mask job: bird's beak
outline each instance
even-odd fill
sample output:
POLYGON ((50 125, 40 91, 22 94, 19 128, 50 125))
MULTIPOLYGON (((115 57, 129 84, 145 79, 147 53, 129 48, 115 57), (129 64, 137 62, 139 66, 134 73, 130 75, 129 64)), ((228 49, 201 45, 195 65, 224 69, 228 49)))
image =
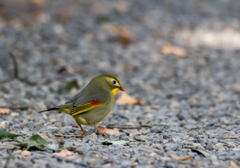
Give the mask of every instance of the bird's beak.
POLYGON ((125 91, 126 93, 126 89, 125 89, 121 87, 119 88, 121 91, 125 91))

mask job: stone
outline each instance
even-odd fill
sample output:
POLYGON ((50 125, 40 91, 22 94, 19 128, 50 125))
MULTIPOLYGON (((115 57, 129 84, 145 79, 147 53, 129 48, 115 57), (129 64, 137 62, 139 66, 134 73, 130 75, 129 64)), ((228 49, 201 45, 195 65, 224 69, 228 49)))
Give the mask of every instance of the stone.
POLYGON ((140 136, 134 136, 134 139, 138 141, 141 141, 145 142, 146 140, 144 137, 140 136))
POLYGON ((176 151, 178 148, 178 144, 168 143, 170 144, 165 144, 165 150, 168 150, 166 151, 171 150, 176 151))
POLYGON ((221 143, 217 143, 216 145, 215 143, 215 146, 218 150, 218 148, 223 147, 223 144, 221 143))
POLYGON ((31 156, 31 152, 27 151, 22 151, 21 154, 23 156, 31 156))

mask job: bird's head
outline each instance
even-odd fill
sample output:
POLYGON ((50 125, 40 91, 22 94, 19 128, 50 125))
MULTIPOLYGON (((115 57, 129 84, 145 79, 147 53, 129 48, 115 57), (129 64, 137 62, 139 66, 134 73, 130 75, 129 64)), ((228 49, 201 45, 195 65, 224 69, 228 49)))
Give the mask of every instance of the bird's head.
POLYGON ((104 74, 100 76, 104 77, 108 85, 111 90, 111 92, 114 98, 118 90, 125 91, 127 90, 123 88, 120 83, 118 79, 115 77, 111 75, 107 74, 104 74))

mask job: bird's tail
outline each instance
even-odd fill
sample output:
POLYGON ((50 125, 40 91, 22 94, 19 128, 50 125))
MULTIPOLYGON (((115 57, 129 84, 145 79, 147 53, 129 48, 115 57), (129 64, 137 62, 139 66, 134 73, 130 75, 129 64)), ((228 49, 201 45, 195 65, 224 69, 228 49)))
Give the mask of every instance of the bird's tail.
POLYGON ((43 112, 57 110, 58 112, 59 108, 57 107, 52 107, 54 108, 49 108, 45 110, 39 111, 38 112, 38 113, 42 113, 43 112))
POLYGON ((68 104, 61 105, 56 107, 49 108, 45 110, 37 112, 40 113, 50 111, 57 110, 55 111, 63 112, 70 115, 73 105, 72 103, 68 103, 68 104))

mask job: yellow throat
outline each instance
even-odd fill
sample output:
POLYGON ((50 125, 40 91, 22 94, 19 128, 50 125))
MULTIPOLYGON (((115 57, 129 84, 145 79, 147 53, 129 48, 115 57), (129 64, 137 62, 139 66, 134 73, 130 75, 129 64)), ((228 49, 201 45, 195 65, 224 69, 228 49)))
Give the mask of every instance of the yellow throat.
POLYGON ((111 92, 113 96, 114 100, 115 98, 115 96, 119 89, 120 88, 113 88, 115 89, 111 90, 111 92))

